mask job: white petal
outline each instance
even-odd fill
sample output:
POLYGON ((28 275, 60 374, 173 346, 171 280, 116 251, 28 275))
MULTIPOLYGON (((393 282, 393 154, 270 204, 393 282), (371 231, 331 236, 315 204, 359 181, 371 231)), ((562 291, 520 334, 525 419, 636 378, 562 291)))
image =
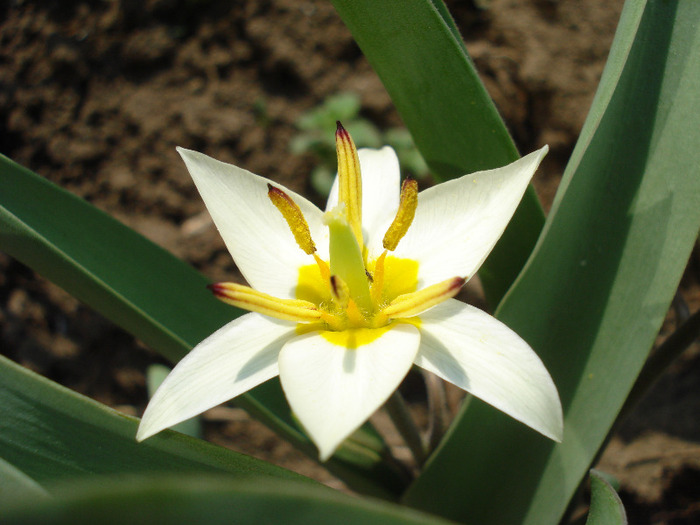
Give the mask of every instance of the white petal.
POLYGON ((279 358, 280 378, 287 398, 294 412, 318 448, 322 462, 330 457, 343 440, 359 427, 386 401, 408 372, 416 355, 420 339, 419 331, 412 325, 400 324, 394 326, 378 338, 357 348, 347 348, 330 342, 317 332, 304 335, 288 342, 281 351, 279 358))
POLYGON ((284 343, 296 335, 295 324, 271 319, 256 313, 251 313, 240 317, 224 326, 199 344, 177 364, 156 392, 147 407, 137 433, 137 440, 141 441, 165 429, 233 398, 245 392, 278 374, 277 357, 284 343))
POLYGON ((562 438, 563 427, 562 410, 557 390, 550 376, 538 356, 518 335, 505 325, 481 310, 452 299, 441 304, 421 316, 421 345, 415 363, 465 390, 546 436, 558 441, 562 438))
POLYGON ((309 225, 312 236, 322 257, 327 256, 327 230, 322 222, 323 212, 303 197, 269 180, 230 164, 223 163, 197 152, 177 147, 228 249, 244 277, 253 288, 278 297, 294 298, 294 289, 298 280, 298 270, 300 266, 314 264, 314 259, 299 248, 284 218, 267 196, 269 183, 282 189, 292 198, 301 209, 309 225))
POLYGON ((419 262, 419 286, 424 287, 455 276, 470 277, 477 271, 503 232, 516 209, 535 171, 549 148, 545 147, 499 169, 479 172, 440 184, 419 194, 415 218, 405 237, 401 240, 394 255, 413 259, 419 262))
MULTIPOLYGON (((400 171, 398 159, 394 150, 389 145, 379 149, 373 149, 363 148, 358 150, 361 168, 363 192, 362 205, 362 224, 366 244, 370 244, 374 238, 378 237, 381 244, 386 229, 385 223, 392 220, 397 212, 400 198, 400 171), (385 228, 380 231, 381 227, 385 228)), ((338 203, 338 181, 336 177, 330 193, 326 210, 332 209, 338 203)))

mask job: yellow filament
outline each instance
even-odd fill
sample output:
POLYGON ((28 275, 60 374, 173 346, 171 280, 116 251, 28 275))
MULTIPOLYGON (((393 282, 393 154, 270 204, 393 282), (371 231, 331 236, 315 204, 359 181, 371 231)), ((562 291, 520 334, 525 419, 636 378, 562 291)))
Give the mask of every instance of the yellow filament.
POLYGON ((344 203, 348 222, 356 238, 361 252, 363 248, 362 225, 362 185, 359 159, 356 147, 351 137, 341 124, 337 121, 336 142, 336 148, 338 160, 339 195, 339 203, 344 203))
POLYGON ((317 250, 311 236, 308 224, 299 206, 292 200, 290 196, 280 189, 268 184, 268 196, 271 201, 278 209, 286 221, 299 247, 306 253, 310 255, 317 250))
POLYGON ((279 319, 297 322, 310 322, 318 320, 323 316, 314 303, 297 299, 281 299, 253 289, 247 286, 234 283, 218 283, 210 286, 210 288, 217 298, 231 305, 279 319))
POLYGON ((327 263, 321 259, 318 255, 314 253, 314 257, 317 264, 320 272, 321 278, 324 282, 328 282, 330 278, 330 269, 327 263))
POLYGON ((406 179, 402 185, 399 208, 395 218, 385 234, 383 241, 383 245, 385 249, 391 251, 395 250, 399 242, 404 236, 408 230, 414 218, 417 206, 418 190, 418 186, 416 181, 412 179, 406 179))
POLYGON ((379 305, 382 299, 384 280, 385 260, 387 253, 386 249, 376 260, 374 268, 373 280, 371 286, 371 297, 374 304, 379 305))
POLYGON ((382 314, 389 319, 411 317, 419 314, 431 307, 455 296, 460 290, 466 281, 463 277, 455 277, 427 287, 419 291, 402 295, 393 300, 387 308, 383 309, 382 314))
POLYGON ((365 317, 358 307, 354 300, 351 298, 348 303, 346 310, 347 318, 350 326, 358 327, 367 325, 369 320, 367 317, 365 317))

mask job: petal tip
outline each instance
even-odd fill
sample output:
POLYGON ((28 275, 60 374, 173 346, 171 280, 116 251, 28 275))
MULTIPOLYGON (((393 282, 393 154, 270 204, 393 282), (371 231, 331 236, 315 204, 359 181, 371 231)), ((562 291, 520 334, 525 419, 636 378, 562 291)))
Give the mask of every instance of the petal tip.
POLYGON ((139 443, 152 436, 156 433, 144 426, 143 421, 139 425, 135 438, 139 443))

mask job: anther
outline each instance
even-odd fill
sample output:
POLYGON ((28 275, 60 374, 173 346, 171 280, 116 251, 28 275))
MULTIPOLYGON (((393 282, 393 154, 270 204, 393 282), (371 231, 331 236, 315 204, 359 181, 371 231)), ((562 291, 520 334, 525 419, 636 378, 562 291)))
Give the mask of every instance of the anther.
POLYGON ((336 275, 331 275, 329 280, 330 282, 330 288, 334 299, 337 304, 343 309, 347 309, 350 299, 350 291, 347 285, 341 278, 336 275))
POLYGON ((413 317, 440 303, 457 295, 467 280, 461 277, 455 277, 427 287, 419 291, 402 295, 394 299, 382 312, 388 319, 413 317))
POLYGON ((344 203, 348 222, 362 250, 363 245, 362 228, 362 183, 359 159, 356 147, 349 134, 338 120, 336 134, 336 149, 338 161, 339 203, 344 203))
POLYGON ((234 306, 280 319, 298 322, 311 322, 319 320, 322 316, 316 305, 308 301, 278 298, 253 289, 247 286, 234 283, 218 283, 207 286, 217 298, 234 306))
POLYGON ((413 179, 405 179, 402 185, 399 207, 395 218, 384 236, 383 243, 384 248, 390 251, 395 250, 399 242, 404 236, 408 230, 414 218, 417 206, 418 190, 418 183, 413 179))
POLYGON ((299 206, 292 200, 290 196, 280 189, 268 184, 268 196, 272 203, 276 206, 286 221, 299 247, 306 253, 310 255, 316 251, 315 245, 311 237, 309 226, 299 206))

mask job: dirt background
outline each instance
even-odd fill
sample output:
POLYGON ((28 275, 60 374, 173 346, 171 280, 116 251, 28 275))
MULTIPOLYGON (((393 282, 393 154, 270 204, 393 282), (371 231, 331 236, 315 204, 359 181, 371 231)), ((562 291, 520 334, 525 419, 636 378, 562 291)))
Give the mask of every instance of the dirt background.
MULTIPOLYGON (((93 203, 185 260, 215 280, 230 279, 236 271, 173 147, 181 145, 236 164, 313 196, 307 175, 315 163, 312 156, 294 156, 288 151, 298 117, 334 93, 351 90, 362 98, 362 115, 382 128, 401 124, 391 101, 331 5, 327 1, 112 0, 39 2, 8 0, 0 2, 0 152, 93 203)), ((496 0, 476 2, 455 0, 447 2, 487 87, 523 153, 547 143, 552 148, 534 183, 547 210, 600 78, 622 5, 621 0, 496 0)), ((71 388, 136 416, 146 404, 144 370, 159 358, 133 338, 0 251, 0 342, 2 354, 71 388)), ((696 344, 679 360, 620 428, 601 461, 601 467, 621 480, 621 494, 633 524, 687 524, 700 522, 700 360, 696 344)), ((212 441, 278 463, 337 485, 333 478, 235 408, 221 408, 207 414, 206 436, 212 441)), ((700 307, 700 259, 696 250, 680 290, 692 313, 700 307)), ((670 314, 659 340, 675 328, 677 314, 670 314)))

